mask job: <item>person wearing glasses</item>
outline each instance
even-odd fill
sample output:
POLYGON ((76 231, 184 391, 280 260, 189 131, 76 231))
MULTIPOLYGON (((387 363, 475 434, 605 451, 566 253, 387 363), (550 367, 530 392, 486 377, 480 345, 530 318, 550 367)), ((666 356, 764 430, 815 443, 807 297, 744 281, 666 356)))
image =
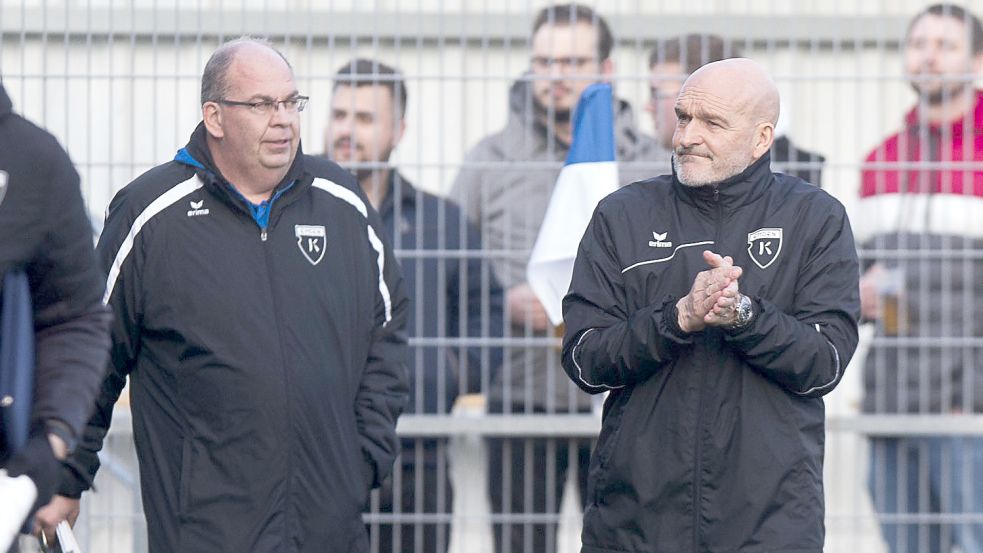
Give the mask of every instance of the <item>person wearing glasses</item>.
POLYGON ((96 251, 108 276, 105 299, 114 316, 110 368, 92 418, 71 460, 74 469, 57 500, 66 516, 77 513, 77 499, 94 477, 115 402, 128 378, 150 552, 202 551, 249 552, 368 552, 368 538, 361 516, 370 488, 378 486, 390 472, 397 452, 396 420, 407 400, 405 317, 408 304, 400 274, 381 222, 353 177, 332 161, 302 154, 299 117, 308 99, 298 93, 290 63, 268 42, 245 37, 224 44, 213 53, 203 72, 201 92, 203 120, 173 160, 150 170, 122 189, 112 201, 96 251))
MULTIPOLYGON (((493 266, 506 291, 506 336, 527 342, 509 347, 501 370, 487 395, 489 412, 510 414, 590 412, 591 400, 564 377, 558 349, 542 339, 558 335, 526 280, 526 267, 556 181, 572 140, 572 115, 582 92, 594 82, 612 80, 615 65, 611 57, 614 40, 606 20, 589 7, 577 3, 547 6, 538 12, 532 26, 529 70, 510 88, 508 121, 503 129, 484 138, 468 154, 450 192, 480 231, 485 248, 504 253, 493 258, 493 266)), ((590 449, 588 440, 522 439, 489 439, 489 492, 493 513, 505 515, 503 524, 495 524, 496 551, 509 541, 511 551, 551 551, 555 546, 555 518, 545 523, 521 518, 529 514, 554 516, 558 511, 568 473, 576 475, 581 497, 585 495, 590 449)), ((655 141, 636 130, 632 110, 625 101, 616 101, 615 132, 620 181, 624 184, 668 170, 668 152, 660 151, 655 141)))

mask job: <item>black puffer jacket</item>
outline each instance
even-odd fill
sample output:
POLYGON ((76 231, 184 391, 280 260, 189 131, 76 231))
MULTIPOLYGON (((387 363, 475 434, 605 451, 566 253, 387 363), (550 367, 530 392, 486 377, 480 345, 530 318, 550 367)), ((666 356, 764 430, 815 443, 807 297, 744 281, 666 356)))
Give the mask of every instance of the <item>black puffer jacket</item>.
POLYGON ((564 367, 573 380, 590 393, 608 392, 601 434, 591 464, 583 534, 584 552, 709 553, 738 552, 821 553, 824 541, 822 471, 824 432, 824 396, 838 383, 856 346, 859 309, 858 264, 850 227, 842 206, 827 193, 796 178, 771 173, 767 155, 743 173, 716 186, 690 188, 666 175, 619 189, 600 203, 582 242, 563 313, 567 326, 563 356, 564 367), (754 299, 756 317, 739 332, 710 328, 690 335, 678 330, 675 302, 688 293, 697 273, 707 268, 700 252, 707 249, 732 257, 744 270, 740 290, 754 299))

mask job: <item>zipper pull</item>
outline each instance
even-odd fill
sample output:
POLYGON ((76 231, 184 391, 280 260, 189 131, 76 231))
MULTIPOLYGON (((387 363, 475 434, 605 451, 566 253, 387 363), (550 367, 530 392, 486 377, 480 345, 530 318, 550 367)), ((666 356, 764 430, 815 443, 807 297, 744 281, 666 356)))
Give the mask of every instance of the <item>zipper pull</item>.
POLYGON ((265 228, 261 230, 261 234, 260 237, 263 242, 267 241, 267 231, 265 228))
POLYGON ((714 198, 714 202, 719 202, 719 186, 714 186, 714 193, 713 191, 714 198))

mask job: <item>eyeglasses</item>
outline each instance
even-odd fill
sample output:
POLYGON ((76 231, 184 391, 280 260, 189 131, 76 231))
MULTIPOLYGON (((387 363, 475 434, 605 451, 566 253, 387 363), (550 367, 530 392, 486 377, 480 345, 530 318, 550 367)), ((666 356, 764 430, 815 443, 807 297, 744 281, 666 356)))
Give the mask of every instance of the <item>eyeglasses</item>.
POLYGON ((596 57, 559 57, 533 56, 530 61, 534 71, 541 72, 545 72, 550 70, 554 67, 566 70, 570 69, 579 70, 596 61, 596 57))
POLYGON ((225 105, 234 106, 248 107, 253 113, 265 115, 269 115, 275 112, 281 104, 285 110, 290 113, 302 112, 305 109, 310 97, 297 95, 283 100, 263 100, 252 102, 248 102, 219 99, 213 100, 214 102, 225 105))

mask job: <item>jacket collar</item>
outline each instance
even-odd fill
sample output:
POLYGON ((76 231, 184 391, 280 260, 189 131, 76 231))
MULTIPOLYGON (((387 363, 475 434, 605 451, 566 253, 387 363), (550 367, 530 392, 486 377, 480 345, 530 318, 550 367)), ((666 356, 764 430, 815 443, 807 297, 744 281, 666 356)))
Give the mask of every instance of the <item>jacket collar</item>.
POLYGON ((674 166, 672 172, 673 186, 684 201, 703 208, 719 206, 725 209, 733 209, 751 202, 762 194, 773 184, 774 180, 770 165, 770 153, 766 153, 742 172, 718 183, 697 187, 686 186, 679 182, 674 166))
MULTIPOLYGON (((964 130, 968 117, 964 116, 950 122, 945 123, 926 121, 922 121, 918 105, 916 105, 905 115, 905 126, 910 130, 918 130, 922 125, 927 125, 930 130, 937 133, 941 132, 943 126, 948 126, 949 130, 950 136, 961 136, 964 130)), ((983 133, 983 90, 974 90, 975 98, 972 123, 974 134, 979 134, 983 133)))
POLYGON ((394 168, 390 169, 387 185, 387 193, 380 206, 379 211, 380 215, 384 218, 391 216, 395 209, 395 203, 398 199, 400 206, 407 206, 416 200, 416 189, 409 180, 394 168))
POLYGON ((0 117, 6 116, 12 112, 12 102, 7 94, 5 89, 1 83, 0 85, 0 117))
MULTIPOLYGON (((192 134, 187 145, 176 153, 174 160, 180 163, 193 167, 206 184, 222 190, 224 194, 231 198, 238 204, 244 201, 239 194, 234 193, 235 189, 232 185, 221 173, 215 163, 207 145, 205 124, 201 121, 192 134)), ((274 189, 272 197, 280 190, 285 189, 293 183, 300 185, 290 187, 292 192, 310 185, 309 179, 305 179, 304 156, 301 144, 298 144, 298 151, 292 164, 284 178, 274 189)), ((280 203, 285 203, 281 198, 280 203)))

